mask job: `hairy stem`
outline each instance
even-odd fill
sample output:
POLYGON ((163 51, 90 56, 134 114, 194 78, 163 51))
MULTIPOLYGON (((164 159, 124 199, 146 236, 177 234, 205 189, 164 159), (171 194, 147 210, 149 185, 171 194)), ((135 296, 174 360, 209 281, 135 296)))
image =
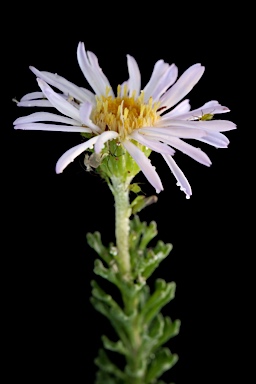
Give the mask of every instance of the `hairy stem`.
POLYGON ((116 242, 118 253, 117 261, 118 261, 119 272, 125 279, 129 280, 131 276, 131 266, 129 250, 129 231, 130 229, 129 220, 131 213, 129 198, 129 182, 125 183, 118 178, 112 178, 112 184, 111 189, 114 196, 115 204, 115 230, 116 242))

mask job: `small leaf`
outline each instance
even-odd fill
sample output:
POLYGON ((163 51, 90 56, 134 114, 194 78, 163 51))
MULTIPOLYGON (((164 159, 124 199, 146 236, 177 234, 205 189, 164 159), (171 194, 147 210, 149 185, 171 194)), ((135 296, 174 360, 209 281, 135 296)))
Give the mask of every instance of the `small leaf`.
POLYGON ((104 302, 111 308, 113 308, 121 311, 121 309, 114 299, 113 300, 112 296, 103 291, 100 287, 96 281, 92 280, 91 282, 92 288, 93 286, 92 293, 93 297, 94 297, 99 300, 104 302))
POLYGON ((142 336, 142 341, 139 352, 147 361, 151 354, 152 356, 152 352, 156 350, 157 348, 156 346, 160 345, 159 340, 162 337, 164 328, 164 322, 162 314, 158 314, 152 322, 149 332, 147 334, 147 328, 149 327, 144 327, 142 336))
POLYGON ((158 352, 157 352, 153 358, 151 363, 149 366, 146 376, 145 383, 148 384, 153 382, 165 372, 171 368, 172 368, 174 364, 178 361, 178 357, 176 354, 172 354, 168 348, 163 348, 158 352))
POLYGON ((159 339, 163 334, 165 324, 164 321, 162 314, 158 314, 154 319, 152 322, 150 326, 149 333, 150 338, 157 339, 159 339))
POLYGON ((140 204, 141 201, 142 203, 145 198, 143 195, 137 195, 139 196, 135 196, 137 197, 132 201, 130 205, 132 209, 133 208, 138 204, 140 204))
POLYGON ((150 290, 149 286, 145 284, 140 291, 139 298, 140 304, 140 308, 143 308, 148 299, 149 299, 150 295, 150 290))
POLYGON ((155 221, 152 221, 145 229, 142 235, 141 241, 139 247, 139 249, 145 249, 150 241, 156 236, 158 232, 157 231, 157 226, 155 221))
POLYGON ((93 305, 96 310, 109 319, 109 309, 107 305, 102 302, 101 302, 93 297, 91 297, 90 300, 91 304, 93 305))
POLYGON ((86 234, 88 244, 93 248, 102 259, 108 264, 111 262, 112 258, 109 253, 106 247, 102 245, 101 236, 100 232, 94 232, 93 234, 91 233, 87 233, 87 236, 86 234))
POLYGON ((125 382, 130 383, 135 383, 139 382, 144 383, 143 377, 144 378, 147 366, 147 364, 145 360, 141 360, 136 362, 136 369, 131 369, 128 364, 127 364, 125 368, 125 372, 128 377, 126 378, 129 379, 125 382))
POLYGON ((139 195, 131 202, 132 213, 135 214, 139 212, 146 207, 152 204, 157 202, 158 198, 154 195, 149 197, 144 197, 146 196, 139 195))
POLYGON ((91 297, 90 300, 95 309, 103 315, 109 320, 117 334, 123 343, 125 345, 129 345, 130 340, 129 342, 128 333, 126 329, 125 330, 126 323, 121 321, 120 323, 120 316, 118 319, 117 316, 113 316, 113 313, 110 311, 108 306, 103 302, 101 302, 93 297, 91 297))
POLYGON ((144 232, 145 228, 145 223, 141 223, 139 218, 138 215, 134 215, 133 219, 131 220, 130 221, 130 233, 129 240, 130 250, 136 250, 137 252, 139 242, 142 234, 144 232))
MULTIPOLYGON (((93 288, 92 291, 93 298, 103 303, 107 306, 108 315, 107 316, 110 320, 113 318, 118 321, 118 322, 124 326, 129 326, 130 321, 130 317, 126 315, 122 309, 116 302, 112 297, 112 296, 103 291, 96 282, 97 281, 92 281, 91 283, 93 288)), ((94 305, 95 301, 93 301, 94 305)))
POLYGON ((142 323, 147 323, 149 324, 151 320, 155 317, 162 307, 173 299, 175 295, 176 284, 174 282, 168 283, 167 283, 162 279, 157 279, 155 283, 155 290, 154 292, 146 303, 141 312, 141 319, 142 323))
POLYGON ((161 342, 162 343, 163 343, 167 341, 171 338, 174 337, 179 334, 181 323, 182 322, 178 319, 171 321, 170 316, 169 318, 168 316, 164 318, 165 323, 163 337, 162 335, 161 342))
POLYGON ((140 272, 142 276, 146 279, 148 279, 159 265, 163 259, 164 260, 166 258, 172 249, 172 245, 168 243, 164 244, 162 241, 158 241, 157 246, 153 249, 155 250, 148 250, 147 255, 147 256, 144 260, 144 261, 140 267, 140 272))
POLYGON ((111 375, 106 372, 99 370, 96 374, 96 380, 95 384, 122 384, 123 382, 123 381, 118 379, 115 377, 111 377, 111 375))
POLYGON ((172 322, 170 318, 168 317, 164 317, 164 326, 162 335, 160 336, 154 346, 153 351, 154 351, 165 343, 170 339, 175 336, 179 333, 180 327, 181 322, 178 319, 172 322))
POLYGON ((96 259, 94 265, 94 273, 111 282, 118 286, 118 282, 116 276, 116 275, 112 268, 106 268, 101 261, 102 260, 96 259))
POLYGON ((130 249, 135 251, 138 252, 138 250, 144 250, 146 247, 149 241, 154 238, 157 234, 156 224, 153 220, 148 226, 146 222, 141 222, 138 216, 139 215, 134 215, 134 217, 130 222, 130 249))
POLYGON ((99 355, 95 360, 95 364, 102 370, 108 373, 110 373, 120 379, 125 380, 125 375, 116 365, 112 363, 103 349, 100 349, 99 354, 99 355))
POLYGON ((105 348, 106 349, 116 352, 117 352, 123 355, 128 355, 129 353, 124 346, 124 345, 121 340, 116 341, 118 342, 114 342, 110 340, 109 340, 107 336, 103 335, 102 337, 102 341, 105 348))

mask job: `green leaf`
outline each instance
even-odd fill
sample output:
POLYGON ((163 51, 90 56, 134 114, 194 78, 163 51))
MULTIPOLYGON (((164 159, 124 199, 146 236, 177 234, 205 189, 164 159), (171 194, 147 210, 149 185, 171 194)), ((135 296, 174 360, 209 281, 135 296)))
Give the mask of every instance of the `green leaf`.
POLYGON ((150 384, 152 383, 165 372, 171 368, 172 368, 174 364, 178 361, 178 357, 176 354, 172 354, 168 348, 162 348, 162 349, 158 351, 155 355, 156 356, 152 356, 152 360, 150 364, 146 375, 145 384, 150 384))
POLYGON ((129 353, 125 347, 122 341, 120 340, 119 340, 116 342, 111 341, 107 336, 103 335, 102 337, 102 341, 105 348, 106 349, 119 353, 123 355, 128 355, 129 353))
POLYGON ((153 353, 152 352, 156 350, 156 346, 157 344, 158 346, 160 337, 163 335, 164 326, 164 322, 162 314, 158 314, 152 322, 149 332, 147 334, 147 327, 144 327, 144 331, 142 335, 142 341, 139 352, 141 356, 143 356, 147 361, 151 354, 153 353))
POLYGON ((137 251, 140 240, 142 234, 145 229, 145 223, 141 223, 139 218, 136 214, 132 220, 130 220, 130 233, 129 240, 130 250, 135 250, 137 251))
POLYGON ((164 244, 162 241, 158 241, 157 245, 156 246, 153 250, 151 249, 148 250, 146 256, 141 261, 139 266, 138 264, 138 269, 139 273, 144 279, 148 279, 159 265, 161 261, 165 259, 168 255, 172 249, 172 245, 168 243, 164 244))
POLYGON ((164 319, 161 313, 159 313, 154 319, 151 324, 149 330, 149 335, 152 339, 156 340, 158 339, 163 335, 164 329, 165 324, 164 319))
POLYGON ((172 248, 172 244, 165 244, 161 241, 158 241, 156 247, 147 249, 148 244, 157 234, 157 229, 156 224, 153 220, 148 226, 145 222, 140 221, 138 216, 136 214, 131 222, 129 242, 130 248, 130 252, 133 275, 134 279, 141 282, 146 280, 154 271, 158 266, 161 261, 168 255, 172 248))
POLYGON ((112 296, 103 291, 95 280, 92 280, 91 283, 93 289, 92 290, 92 295, 97 299, 106 303, 109 307, 117 310, 122 311, 118 304, 116 302, 112 297, 112 296))
POLYGON ((112 261, 112 258, 107 249, 105 246, 104 247, 101 240, 101 236, 100 232, 94 232, 93 234, 91 233, 87 233, 87 236, 86 234, 88 244, 93 248, 102 259, 108 264, 112 261))
POLYGON ((125 368, 125 372, 128 377, 127 376, 126 382, 129 383, 135 383, 139 382, 140 383, 144 383, 144 381, 143 379, 145 375, 147 367, 147 363, 146 363, 145 359, 143 360, 137 360, 136 363, 136 367, 132 367, 132 368, 127 364, 125 368))
POLYGON ((130 318, 126 315, 122 309, 116 302, 112 297, 112 296, 103 291, 96 282, 94 279, 91 283, 93 288, 92 291, 93 298, 97 300, 106 304, 108 308, 108 318, 111 319, 113 318, 124 325, 126 325, 130 322, 130 318))
POLYGON ((114 316, 113 317, 113 313, 109 310, 109 308, 105 303, 98 300, 91 296, 90 300, 95 309, 103 315, 109 320, 117 334, 125 346, 130 344, 130 342, 127 329, 125 329, 126 323, 121 321, 119 320, 121 319, 114 316))
POLYGON ((110 320, 109 312, 109 308, 105 303, 101 302, 93 297, 91 297, 90 300, 91 303, 98 312, 99 312, 110 320))
POLYGON ((132 210, 132 214, 135 214, 139 212, 146 207, 152 204, 157 202, 158 198, 154 195, 149 197, 146 197, 142 195, 139 195, 132 201, 131 206, 132 210))
POLYGON ((106 268, 101 261, 102 260, 96 259, 94 265, 94 273, 109 281, 118 286, 119 286, 115 271, 114 272, 113 268, 106 268))
POLYGON ((113 375, 118 378, 122 380, 125 380, 125 373, 122 372, 116 365, 112 363, 103 349, 100 349, 99 354, 99 356, 95 359, 95 363, 101 370, 113 375))
POLYGON ((134 217, 130 222, 130 249, 136 251, 145 249, 149 241, 154 238, 157 234, 157 231, 156 224, 153 220, 148 226, 146 222, 141 222, 138 215, 134 215, 134 217))
POLYGON ((180 328, 181 323, 178 319, 174 321, 171 320, 170 317, 164 317, 164 326, 162 335, 159 337, 154 349, 155 350, 159 347, 163 345, 165 343, 170 339, 175 336, 178 335, 180 328))
POLYGON ((162 253, 167 257, 170 252, 171 251, 173 247, 172 244, 168 243, 165 244, 163 241, 159 240, 156 245, 154 249, 154 252, 155 254, 162 253))
POLYGON ((95 384, 123 384, 123 380, 117 379, 117 378, 112 376, 106 372, 99 370, 96 374, 96 380, 95 384))
POLYGON ((141 319, 142 323, 144 323, 149 324, 152 319, 154 318, 164 305, 171 301, 174 298, 175 294, 176 285, 175 282, 167 283, 162 279, 157 279, 155 283, 155 290, 154 292, 148 300, 143 308, 141 312, 141 319))
POLYGON ((148 331, 145 329, 142 335, 142 343, 140 349, 140 354, 146 358, 150 357, 151 354, 155 352, 165 343, 172 337, 173 337, 179 333, 180 325, 180 321, 178 320, 172 322, 169 317, 164 317, 160 312, 152 321, 148 331))
POLYGON ((150 289, 148 285, 146 283, 142 288, 139 293, 139 298, 140 308, 142 308, 146 305, 145 304, 149 298, 150 296, 150 289))
POLYGON ((139 247, 139 249, 144 250, 147 246, 150 241, 157 235, 157 226, 155 221, 153 221, 147 226, 145 226, 145 230, 143 231, 139 247))

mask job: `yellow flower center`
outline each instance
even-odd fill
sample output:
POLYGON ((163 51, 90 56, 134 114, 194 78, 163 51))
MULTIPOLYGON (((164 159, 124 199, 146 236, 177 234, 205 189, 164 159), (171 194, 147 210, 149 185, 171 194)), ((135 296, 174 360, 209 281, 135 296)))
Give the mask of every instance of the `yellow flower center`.
POLYGON ((117 89, 117 97, 115 98, 109 95, 109 89, 107 89, 105 96, 96 97, 96 106, 92 112, 91 117, 92 121, 104 131, 110 130, 118 132, 121 140, 122 140, 135 129, 147 126, 153 126, 154 124, 160 117, 157 111, 159 107, 159 103, 154 103, 152 98, 149 99, 147 103, 144 103, 144 93, 142 90, 139 97, 135 98, 135 92, 133 92, 132 96, 128 96, 128 91, 127 86, 124 86, 123 94, 121 98, 121 86, 119 85, 117 89))

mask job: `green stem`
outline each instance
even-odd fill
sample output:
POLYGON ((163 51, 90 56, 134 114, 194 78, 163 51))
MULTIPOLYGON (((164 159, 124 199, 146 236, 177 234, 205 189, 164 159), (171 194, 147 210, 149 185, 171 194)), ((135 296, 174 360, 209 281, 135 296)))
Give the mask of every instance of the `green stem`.
POLYGON ((120 274, 127 280, 130 280, 131 276, 131 266, 129 250, 129 231, 130 229, 129 220, 131 213, 130 203, 129 198, 129 188, 130 180, 125 183, 122 179, 111 177, 112 184, 111 189, 114 196, 115 204, 115 228, 116 244, 118 252, 118 257, 116 258, 118 265, 120 274))
POLYGON ((129 197, 131 177, 127 181, 122 177, 112 177, 108 182, 114 197, 115 207, 115 224, 116 246, 115 252, 110 251, 114 244, 110 243, 109 250, 102 245, 99 234, 90 236, 90 244, 104 260, 106 265, 98 261, 94 272, 116 285, 120 292, 122 300, 121 305, 94 283, 93 286, 92 297, 95 308, 110 320, 120 340, 114 342, 105 340, 104 345, 105 349, 118 352, 124 356, 123 366, 122 370, 112 363, 107 354, 101 351, 96 362, 99 368, 96 384, 114 383, 119 384, 156 384, 159 376, 171 367, 177 360, 177 356, 172 354, 169 349, 161 347, 168 339, 178 333, 178 324, 172 323, 170 319, 163 317, 160 312, 161 308, 174 297, 174 290, 173 283, 167 283, 161 279, 156 282, 154 291, 151 296, 149 287, 141 285, 140 276, 146 279, 158 265, 160 261, 166 257, 170 250, 170 245, 159 241, 155 247, 147 249, 147 244, 157 233, 155 225, 151 223, 147 225, 136 218, 130 221, 132 211, 129 197), (137 255, 139 259, 137 264, 133 261, 137 255), (134 238, 132 232, 137 233, 134 238))
MULTIPOLYGON (((130 220, 131 210, 129 198, 129 190, 130 180, 124 181, 117 178, 111 178, 112 184, 111 189, 113 193, 115 201, 115 225, 116 243, 118 251, 118 255, 117 260, 119 268, 120 276, 123 280, 129 281, 130 289, 134 283, 132 278, 131 261, 130 259, 129 244, 130 220)), ((127 375, 126 384, 143 384, 143 377, 139 373, 141 366, 141 360, 138 353, 141 346, 141 330, 138 321, 138 297, 131 297, 124 292, 122 294, 124 305, 124 311, 129 317, 132 313, 136 313, 135 317, 132 316, 128 334, 129 340, 128 345, 126 345, 127 350, 131 350, 129 356, 126 356, 127 360, 127 375)))

